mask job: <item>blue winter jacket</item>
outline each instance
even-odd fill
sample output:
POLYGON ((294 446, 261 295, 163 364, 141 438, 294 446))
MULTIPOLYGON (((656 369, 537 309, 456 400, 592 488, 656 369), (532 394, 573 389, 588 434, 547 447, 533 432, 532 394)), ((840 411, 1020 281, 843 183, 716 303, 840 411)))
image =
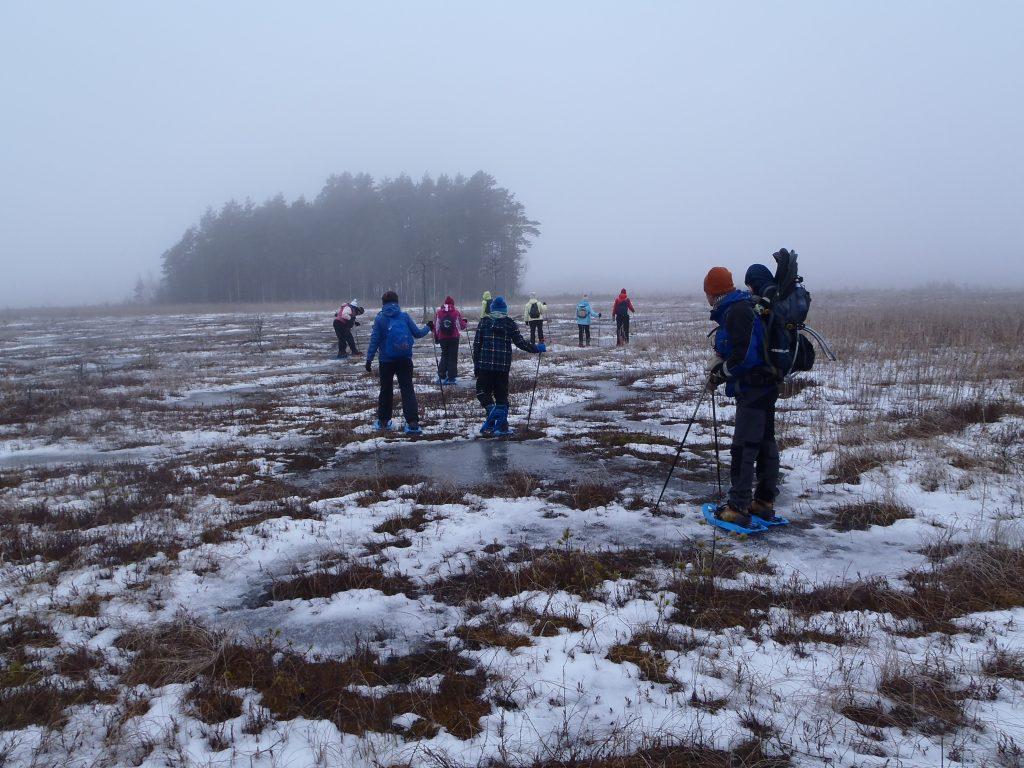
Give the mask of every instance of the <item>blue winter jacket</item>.
POLYGON ((576 322, 578 325, 589 326, 594 318, 598 316, 593 310, 589 300, 581 300, 576 306, 576 322), (586 317, 580 317, 579 311, 582 309, 586 311, 586 317))
MULTIPOLYGON (((407 313, 403 312, 397 302, 390 302, 383 305, 382 309, 375 318, 367 350, 367 362, 371 363, 379 349, 381 363, 394 362, 396 358, 392 358, 384 353, 384 342, 390 322, 394 319, 400 317, 408 324, 409 330, 413 338, 422 338, 430 332, 429 327, 425 326, 421 329, 414 322, 407 313)), ((403 356, 408 359, 411 355, 411 349, 409 355, 403 356)))
POLYGON ((765 359, 765 330, 763 322, 756 316, 749 291, 734 290, 718 301, 711 313, 711 320, 719 325, 715 333, 714 345, 715 351, 725 361, 722 370, 727 382, 726 393, 732 397, 738 388, 742 389, 749 383, 751 374, 757 373, 763 376, 770 376, 771 370, 765 359))

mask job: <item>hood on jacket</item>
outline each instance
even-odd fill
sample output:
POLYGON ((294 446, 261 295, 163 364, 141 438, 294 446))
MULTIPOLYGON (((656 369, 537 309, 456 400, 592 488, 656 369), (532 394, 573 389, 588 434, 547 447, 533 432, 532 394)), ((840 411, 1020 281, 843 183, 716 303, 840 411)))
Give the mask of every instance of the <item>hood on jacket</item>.
POLYGON ((442 311, 451 311, 456 309, 454 299, 450 296, 446 296, 442 305, 441 308, 442 311))
POLYGON ((747 270, 745 274, 744 283, 752 289, 753 293, 759 296, 763 296, 765 287, 774 282, 774 277, 769 268, 762 264, 753 264, 747 270))
POLYGON ((485 291, 482 298, 485 300, 488 300, 492 298, 490 291, 485 291))
POLYGON ((384 315, 390 318, 397 317, 402 311, 399 304, 396 302, 389 302, 384 304, 381 311, 384 315))
POLYGON ((627 293, 626 289, 622 288, 619 294, 619 299, 626 299, 627 297, 627 293))
POLYGON ((502 296, 497 296, 492 301, 490 307, 490 315, 495 316, 506 315, 508 310, 507 304, 505 300, 502 296))

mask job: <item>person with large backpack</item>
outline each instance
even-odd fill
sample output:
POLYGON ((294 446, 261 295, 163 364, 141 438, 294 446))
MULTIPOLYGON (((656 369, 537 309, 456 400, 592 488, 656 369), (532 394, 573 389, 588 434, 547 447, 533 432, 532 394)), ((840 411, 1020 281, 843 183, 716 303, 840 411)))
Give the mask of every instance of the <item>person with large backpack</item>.
POLYGON ((508 425, 509 397, 509 373, 512 361, 512 344, 529 353, 542 353, 546 351, 545 343, 526 342, 515 321, 508 316, 508 308, 503 296, 493 298, 490 314, 482 318, 476 330, 473 345, 473 359, 477 398, 487 413, 486 419, 480 430, 480 434, 501 436, 513 434, 508 425))
POLYGON ((635 309, 627 294, 626 288, 622 288, 614 303, 612 312, 615 319, 616 327, 616 346, 621 346, 629 343, 630 323, 630 313, 635 313, 635 309))
POLYGON ((342 305, 334 316, 333 325, 338 341, 338 359, 347 359, 350 355, 346 352, 346 348, 350 348, 353 355, 359 354, 353 335, 352 329, 360 324, 355 318, 359 315, 363 314, 365 310, 361 307, 356 299, 352 299, 349 303, 342 305))
POLYGON ((438 380, 443 385, 452 385, 457 384, 457 361, 461 332, 467 330, 467 322, 456 307, 452 296, 447 296, 442 305, 436 312, 434 322, 434 339, 440 346, 441 352, 438 367, 438 380))
POLYGON ((394 377, 397 377, 400 388, 403 414, 406 424, 404 432, 412 435, 423 434, 419 425, 418 406, 413 385, 413 363, 412 359, 414 340, 425 336, 433 330, 434 322, 429 322, 420 329, 409 315, 401 310, 396 292, 387 290, 382 297, 382 308, 375 319, 368 347, 365 368, 368 374, 372 372, 372 361, 379 350, 379 367, 380 389, 375 427, 379 430, 392 430, 393 396, 394 377))
POLYGON ((726 395, 736 399, 735 425, 730 452, 730 486, 726 502, 717 507, 716 518, 748 528, 751 513, 766 521, 772 521, 779 480, 779 454, 775 434, 775 413, 779 390, 778 374, 766 355, 766 330, 763 321, 755 311, 755 303, 749 292, 736 289, 731 273, 725 267, 714 267, 706 275, 703 286, 711 311, 711 320, 717 325, 714 335, 714 354, 709 362, 707 387, 712 392, 724 382, 726 395))
POLYGON ((578 326, 579 346, 584 348, 584 338, 585 340, 585 346, 589 347, 591 343, 591 330, 590 328, 593 318, 600 318, 602 314, 594 312, 587 295, 588 294, 584 294, 581 301, 576 306, 576 322, 578 326))
POLYGON ((544 334, 544 314, 547 309, 547 305, 536 298, 536 293, 531 293, 530 298, 525 305, 524 310, 524 320, 530 328, 531 343, 544 343, 545 339, 544 334))

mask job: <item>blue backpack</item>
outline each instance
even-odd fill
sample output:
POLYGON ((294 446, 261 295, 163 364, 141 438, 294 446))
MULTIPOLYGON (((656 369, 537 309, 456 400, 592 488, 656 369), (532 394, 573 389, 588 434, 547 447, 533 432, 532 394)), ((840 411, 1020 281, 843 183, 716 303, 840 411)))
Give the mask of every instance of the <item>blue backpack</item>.
POLYGON ((815 361, 814 345, 800 332, 806 329, 806 320, 809 312, 811 297, 797 271, 797 253, 782 249, 773 255, 778 265, 774 282, 763 291, 765 295, 757 300, 755 310, 765 327, 765 356, 780 380, 794 372, 811 370, 815 361))
POLYGON ((414 340, 409 329, 409 322, 404 312, 389 320, 383 345, 384 356, 393 359, 407 358, 412 356, 414 340))

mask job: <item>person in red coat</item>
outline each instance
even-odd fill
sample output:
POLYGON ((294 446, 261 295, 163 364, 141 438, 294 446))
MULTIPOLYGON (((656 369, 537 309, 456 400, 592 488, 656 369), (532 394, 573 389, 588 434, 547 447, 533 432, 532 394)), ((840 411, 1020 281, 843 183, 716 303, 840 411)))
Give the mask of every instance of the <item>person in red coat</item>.
POLYGON ((435 340, 441 347, 440 359, 438 365, 438 379, 443 384, 457 384, 457 359, 461 333, 467 329, 467 322, 456 307, 452 297, 448 296, 435 314, 434 329, 435 340))
POLYGON ((616 329, 617 346, 628 344, 629 340, 630 313, 635 313, 635 309, 631 301, 628 296, 625 288, 623 288, 614 303, 612 312, 615 319, 616 329))

